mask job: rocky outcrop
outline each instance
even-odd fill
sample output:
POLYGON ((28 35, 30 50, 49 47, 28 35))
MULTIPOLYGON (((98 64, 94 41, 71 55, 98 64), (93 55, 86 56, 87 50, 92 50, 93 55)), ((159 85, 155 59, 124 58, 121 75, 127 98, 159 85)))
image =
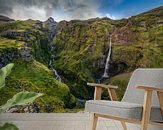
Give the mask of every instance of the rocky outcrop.
POLYGON ((56 33, 57 23, 58 22, 54 21, 55 20, 51 17, 49 17, 48 20, 47 19, 44 23, 43 21, 43 27, 47 30, 45 30, 47 33, 49 37, 49 39, 53 39, 56 33))
POLYGON ((31 49, 26 47, 21 49, 18 51, 18 57, 19 57, 24 60, 28 62, 31 62, 33 59, 33 57, 31 53, 31 49))
POLYGON ((0 15, 0 22, 10 22, 15 20, 13 19, 11 19, 5 16, 0 15))
POLYGON ((159 25, 157 26, 162 26, 163 24, 163 18, 162 20, 158 20, 157 24, 159 25))
POLYGON ((21 59, 27 62, 31 62, 33 61, 33 57, 31 53, 31 49, 26 47, 24 47, 18 50, 19 49, 10 49, 12 50, 7 49, 1 50, 0 55, 0 68, 5 66, 6 65, 10 63, 15 59, 21 59))
POLYGON ((17 53, 16 50, 15 50, 11 52, 7 51, 9 50, 5 50, 2 52, 0 52, 0 68, 4 67, 6 65, 11 62, 14 57, 16 57, 17 53))
POLYGON ((113 39, 113 43, 116 44, 130 44, 134 42, 135 40, 135 35, 133 31, 131 29, 132 26, 130 24, 129 26, 127 25, 121 28, 115 29, 115 30, 112 35, 113 39))
POLYGON ((9 31, 5 31, 7 32, 3 32, 1 35, 1 36, 9 38, 13 38, 20 37, 28 38, 29 37, 28 32, 23 32, 9 31))

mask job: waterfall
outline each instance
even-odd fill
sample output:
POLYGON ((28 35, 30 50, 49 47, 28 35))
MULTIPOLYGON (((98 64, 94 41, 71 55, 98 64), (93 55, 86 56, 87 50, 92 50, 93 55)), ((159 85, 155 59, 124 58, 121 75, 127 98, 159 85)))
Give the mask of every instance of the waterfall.
POLYGON ((57 72, 55 68, 51 65, 52 61, 51 59, 49 62, 49 68, 53 73, 56 79, 56 80, 61 81, 61 77, 60 76, 57 72))
MULTIPOLYGON (((54 59, 54 55, 51 55, 51 59, 49 61, 49 68, 53 73, 54 77, 55 75, 56 80, 61 81, 61 78, 56 69, 52 66, 52 62, 54 59)), ((51 47, 51 51, 55 48, 51 47)))
POLYGON ((108 72, 109 68, 109 64, 111 56, 112 46, 111 35, 110 35, 109 48, 109 50, 108 55, 106 60, 104 73, 102 77, 104 78, 108 78, 109 77, 108 72))
POLYGON ((56 79, 56 80, 61 81, 61 77, 60 76, 57 72, 56 69, 55 70, 52 66, 51 70, 52 70, 54 75, 56 79))

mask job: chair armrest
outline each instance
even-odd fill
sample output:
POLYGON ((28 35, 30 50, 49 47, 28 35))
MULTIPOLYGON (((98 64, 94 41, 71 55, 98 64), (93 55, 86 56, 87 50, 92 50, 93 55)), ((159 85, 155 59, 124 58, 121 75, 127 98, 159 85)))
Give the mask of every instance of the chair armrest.
POLYGON ((163 92, 163 89, 158 87, 148 86, 138 86, 135 88, 140 89, 142 89, 148 91, 154 91, 163 92))
POLYGON ((103 84, 91 83, 87 83, 88 86, 97 87, 99 87, 109 89, 117 89, 118 87, 119 86, 107 85, 103 84))
POLYGON ((151 108, 152 100, 152 94, 154 90, 155 92, 156 90, 157 94, 159 101, 162 114, 163 114, 163 101, 162 103, 163 97, 163 89, 158 87, 150 86, 137 86, 136 88, 145 90, 144 101, 143 110, 142 123, 144 123, 148 124, 150 119, 151 108))
MULTIPOLYGON (((163 96, 163 89, 158 87, 148 86, 137 86, 136 88, 145 90, 146 95, 149 94, 151 94, 151 96, 148 97, 147 95, 145 98, 145 100, 149 100, 147 99, 151 100, 152 97, 152 92, 155 91, 157 92, 157 94, 160 106, 162 114, 163 114, 163 102, 162 104, 163 96)), ((148 101, 143 101, 146 102, 150 102, 148 101)))
POLYGON ((116 88, 117 90, 118 86, 108 85, 103 84, 91 83, 87 83, 87 85, 95 87, 94 98, 94 100, 100 100, 101 98, 101 94, 102 88, 104 88, 108 89, 108 92, 110 97, 112 101, 117 101, 118 100, 115 90, 116 88))

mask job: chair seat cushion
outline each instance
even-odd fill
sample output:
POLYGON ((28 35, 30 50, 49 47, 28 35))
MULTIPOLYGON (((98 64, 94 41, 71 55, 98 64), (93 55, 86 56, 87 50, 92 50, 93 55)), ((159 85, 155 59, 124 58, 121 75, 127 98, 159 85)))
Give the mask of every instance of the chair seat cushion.
MULTIPOLYGON (((90 100, 86 102, 86 106, 85 107, 86 111, 87 111, 99 114, 106 115, 110 116, 123 118, 131 120, 141 120, 142 118, 143 105, 141 104, 132 103, 124 102, 113 101, 99 100, 90 100)), ((156 107, 152 107, 151 116, 151 121, 159 122, 163 122, 163 117, 161 113, 160 108, 156 107)))

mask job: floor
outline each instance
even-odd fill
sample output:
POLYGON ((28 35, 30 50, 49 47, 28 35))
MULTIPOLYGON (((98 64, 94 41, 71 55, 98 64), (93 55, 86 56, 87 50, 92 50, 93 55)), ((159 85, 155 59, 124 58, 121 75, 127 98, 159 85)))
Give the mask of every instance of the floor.
MULTIPOLYGON (((92 115, 89 113, 37 113, 33 114, 29 113, 20 114, 16 113, 6 113, 1 115, 0 116, 0 124, 2 124, 6 122, 11 122, 17 125, 20 130, 91 130, 91 119, 92 115)), ((99 117, 98 127, 97 125, 97 130, 123 130, 121 124, 118 122, 113 121, 111 120, 100 118, 99 117)))

